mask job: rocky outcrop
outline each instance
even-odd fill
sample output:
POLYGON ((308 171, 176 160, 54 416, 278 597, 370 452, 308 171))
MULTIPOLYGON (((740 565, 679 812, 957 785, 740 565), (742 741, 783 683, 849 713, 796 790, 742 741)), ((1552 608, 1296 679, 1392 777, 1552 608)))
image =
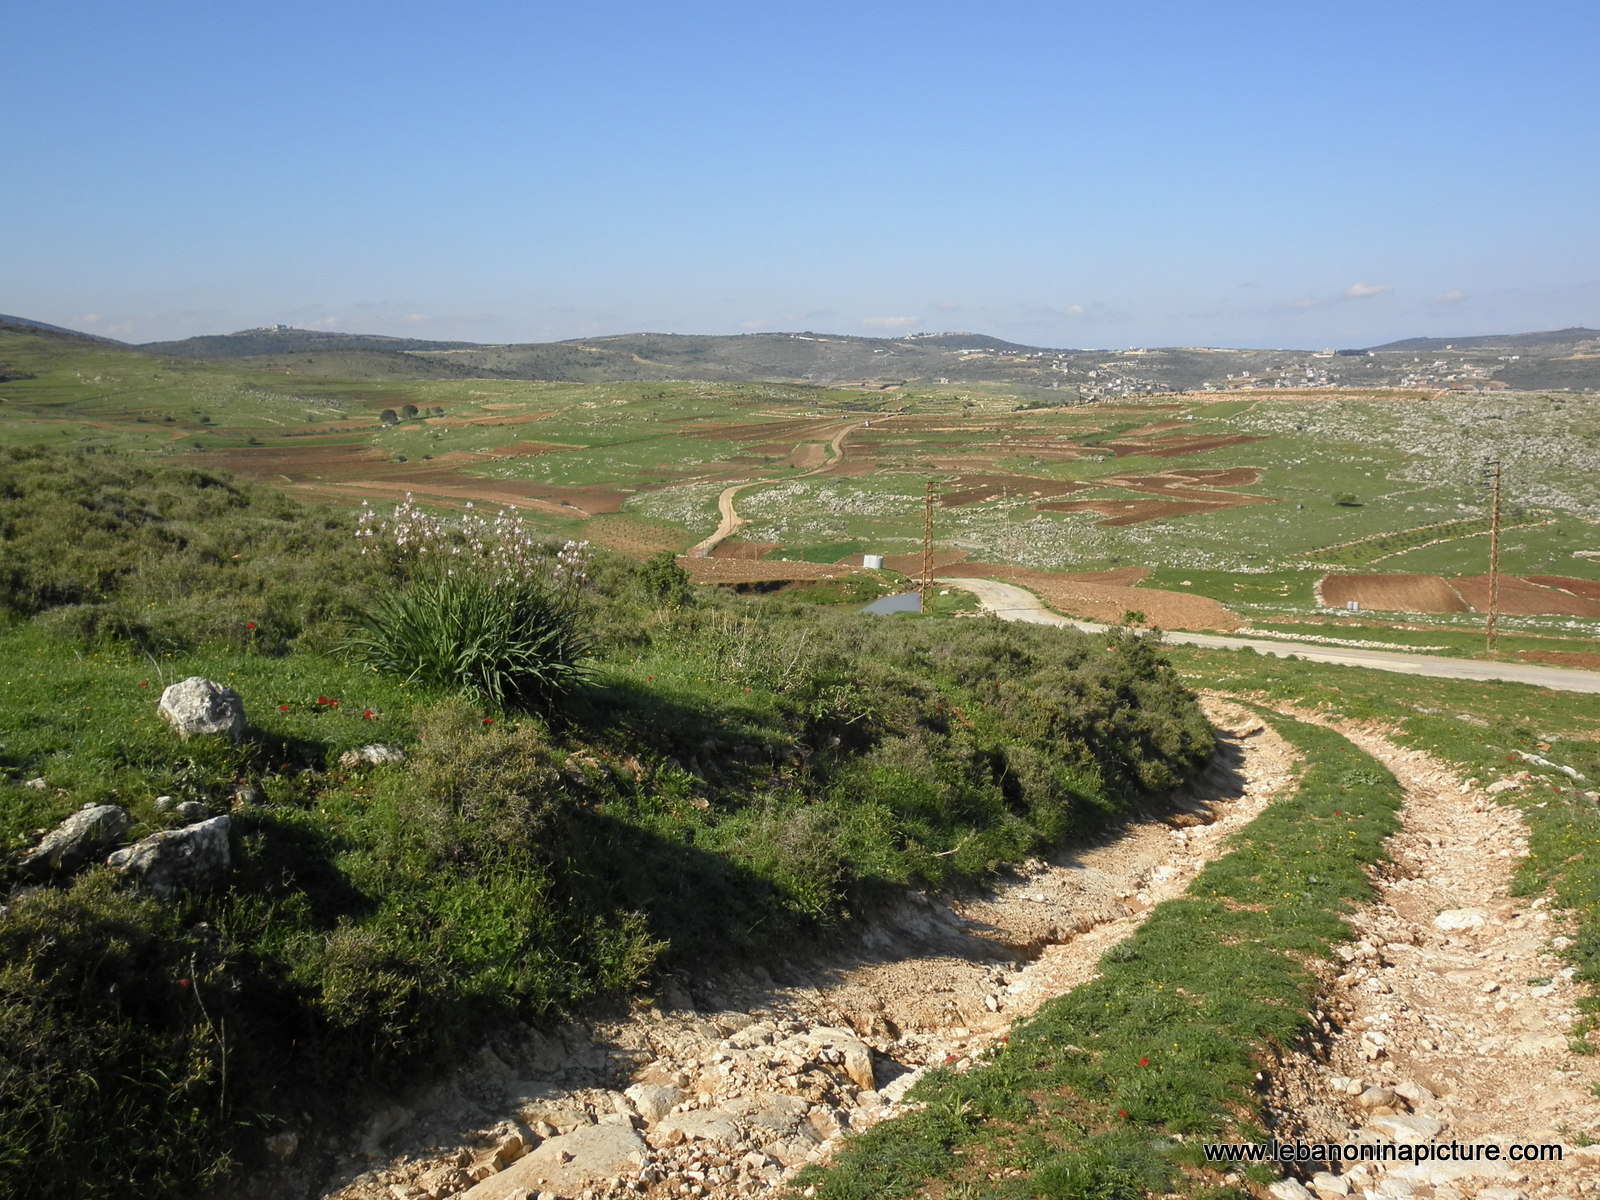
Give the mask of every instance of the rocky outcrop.
POLYGON ((170 686, 163 691, 159 704, 159 711, 184 739, 199 735, 225 735, 237 742, 243 737, 247 724, 242 700, 233 689, 196 675, 170 686))
POLYGON ((158 832, 110 855, 107 864, 158 896, 169 897, 185 892, 214 888, 224 883, 232 866, 229 841, 230 818, 220 816, 178 829, 158 832))
POLYGON ((548 1139, 504 1170, 464 1192, 467 1200, 511 1200, 530 1194, 573 1195, 587 1185, 641 1169, 649 1151, 644 1139, 631 1127, 618 1124, 598 1124, 580 1127, 571 1133, 548 1139))
POLYGON ((338 758, 338 765, 348 769, 368 765, 398 764, 405 761, 405 755, 400 748, 386 744, 372 744, 345 752, 338 758))
POLYGON ((127 812, 118 805, 86 805, 61 823, 21 859, 20 868, 25 874, 35 877, 70 874, 90 862, 99 860, 121 843, 130 828, 131 820, 127 812))

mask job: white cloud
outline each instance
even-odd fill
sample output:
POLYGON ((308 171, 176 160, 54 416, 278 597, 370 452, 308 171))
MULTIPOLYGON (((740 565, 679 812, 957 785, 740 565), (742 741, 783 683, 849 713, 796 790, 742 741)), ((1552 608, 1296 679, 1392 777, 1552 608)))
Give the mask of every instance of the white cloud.
POLYGON ((1359 299, 1392 293, 1393 288, 1386 285, 1377 285, 1358 282, 1354 284, 1345 291, 1344 296, 1349 299, 1359 299))
POLYGON ((739 322, 738 328, 750 331, 756 331, 770 328, 771 323, 763 319, 753 319, 739 322))
POLYGON ((433 319, 428 315, 417 313, 411 313, 400 318, 402 322, 408 325, 420 325, 428 322, 433 319))
POLYGON ((862 328, 895 332, 907 332, 918 322, 916 317, 874 317, 865 319, 861 323, 862 328))
POLYGON ((1084 316, 1087 310, 1083 305, 1074 304, 1069 306, 1063 311, 1063 315, 1069 318, 1078 318, 1084 316))
POLYGON ((1457 290, 1452 290, 1430 300, 1429 303, 1441 306, 1450 306, 1458 304, 1464 301, 1468 298, 1464 292, 1457 290))

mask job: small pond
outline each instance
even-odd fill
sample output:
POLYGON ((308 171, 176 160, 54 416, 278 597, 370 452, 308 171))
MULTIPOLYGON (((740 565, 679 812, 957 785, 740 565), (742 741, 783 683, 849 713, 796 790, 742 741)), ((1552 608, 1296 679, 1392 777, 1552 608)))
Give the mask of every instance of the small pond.
POLYGON ((919 592, 907 592, 882 597, 868 605, 861 611, 865 613, 886 614, 921 611, 921 600, 919 592))

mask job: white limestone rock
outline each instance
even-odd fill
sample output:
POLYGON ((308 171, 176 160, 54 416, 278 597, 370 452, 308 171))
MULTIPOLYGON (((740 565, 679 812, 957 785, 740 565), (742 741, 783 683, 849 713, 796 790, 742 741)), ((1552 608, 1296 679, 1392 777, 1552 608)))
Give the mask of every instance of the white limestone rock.
POLYGON ((159 712, 177 731, 182 738, 205 735, 226 735, 236 742, 242 738, 247 726, 246 716, 241 698, 233 689, 199 676, 195 676, 169 686, 163 692, 159 702, 159 712))
POLYGON ((44 837, 42 841, 25 855, 19 865, 24 874, 36 877, 57 874, 70 874, 89 862, 99 860, 121 843, 131 824, 129 814, 119 805, 87 805, 69 817, 44 837))
POLYGON ((209 889, 224 883, 231 868, 230 818, 220 816, 178 829, 158 832, 110 855, 106 864, 158 896, 171 897, 183 892, 209 889))

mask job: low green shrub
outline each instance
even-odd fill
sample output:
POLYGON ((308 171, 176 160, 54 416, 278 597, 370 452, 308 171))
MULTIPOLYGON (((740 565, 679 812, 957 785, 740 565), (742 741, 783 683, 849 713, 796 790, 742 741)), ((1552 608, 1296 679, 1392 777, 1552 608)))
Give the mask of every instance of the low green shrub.
POLYGON ((12 1070, 0 1065, 0 1194, 184 1196, 260 1147, 260 1132, 306 1111, 331 1120, 352 1079, 394 1084, 464 1049, 499 1021, 556 1019, 601 996, 640 990, 657 964, 761 952, 862 912, 886 887, 970 880, 1124 812, 1136 796, 1190 775, 1212 746, 1191 695, 1147 640, 965 622, 897 623, 779 603, 768 609, 708 591, 674 607, 627 565, 538 541, 514 516, 433 518, 406 504, 395 518, 318 516, 217 476, 152 471, 107 457, 9 457, 0 467, 0 598, 13 622, 0 630, 0 888, 0 1045, 20 1048, 12 1070), (229 888, 156 906, 99 868, 25 892, 13 868, 40 833, 88 801, 125 803, 137 837, 173 822, 158 795, 201 801, 232 816, 234 866, 229 888), (252 726, 243 742, 177 741, 154 710, 163 685, 195 673, 227 683, 243 695, 252 726), (365 631, 385 672, 324 651, 346 614, 394 606, 365 631), (55 570, 99 524, 111 569, 87 592, 55 570), (340 754, 376 741, 404 747, 403 766, 343 767, 340 754), (96 1142, 92 1182, 83 1183, 83 1140, 109 1127, 135 1134, 96 1142), (266 575, 277 553, 293 556, 281 587, 266 575), (597 629, 588 684, 579 688, 590 628, 597 629))
POLYGON ((537 706, 572 689, 583 680, 590 645, 577 604, 533 580, 496 581, 478 569, 466 567, 458 571, 429 571, 377 599, 350 644, 355 655, 373 667, 417 682, 478 695, 498 708, 537 706))

